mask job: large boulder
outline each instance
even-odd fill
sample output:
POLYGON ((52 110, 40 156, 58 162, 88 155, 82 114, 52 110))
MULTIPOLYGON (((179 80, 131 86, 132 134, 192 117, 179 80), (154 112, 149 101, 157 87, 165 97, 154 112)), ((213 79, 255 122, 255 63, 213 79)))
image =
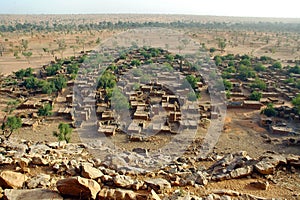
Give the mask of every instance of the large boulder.
POLYGON ((286 158, 284 156, 278 155, 271 155, 273 156, 262 157, 259 162, 255 165, 255 169, 260 173, 264 175, 273 174, 275 172, 276 168, 279 164, 286 164, 287 162, 286 158))
POLYGON ((101 190, 100 186, 97 182, 93 180, 80 177, 71 177, 73 178, 68 178, 57 181, 56 185, 58 190, 63 196, 80 198, 85 199, 96 199, 97 193, 101 190))
POLYGON ((155 179, 151 179, 145 180, 145 182, 148 186, 148 187, 152 189, 156 192, 158 193, 162 193, 164 190, 171 189, 171 185, 167 180, 160 178, 153 178, 155 179))
POLYGON ((0 186, 4 188, 11 189, 15 189, 22 188, 23 186, 23 185, 28 178, 26 175, 17 172, 9 171, 2 171, 0 174, 0 186))
POLYGON ((22 190, 10 189, 6 189, 4 192, 4 199, 9 200, 50 200, 48 199, 55 200, 63 200, 63 196, 62 198, 59 193, 55 191, 44 189, 22 190))

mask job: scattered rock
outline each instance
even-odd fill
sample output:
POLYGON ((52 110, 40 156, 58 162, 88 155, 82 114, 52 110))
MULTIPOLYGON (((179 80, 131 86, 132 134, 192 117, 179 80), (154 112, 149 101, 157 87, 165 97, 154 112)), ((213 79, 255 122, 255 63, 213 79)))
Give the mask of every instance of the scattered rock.
POLYGON ((208 181, 206 177, 202 172, 198 172, 197 175, 198 175, 195 182, 196 184, 203 185, 204 186, 208 184, 208 181))
POLYGON ((164 191, 164 190, 171 189, 171 185, 167 180, 160 178, 154 178, 156 179, 151 179, 145 180, 145 182, 148 186, 148 188, 150 188, 154 190, 155 192, 160 193, 164 191))
POLYGON ((60 180, 56 183, 57 188, 60 193, 64 196, 71 197, 75 197, 84 199, 88 199, 90 198, 95 199, 97 195, 97 193, 101 190, 100 186, 97 182, 93 180, 80 177, 71 177, 73 178, 68 178, 60 180))
POLYGON ((102 177, 104 175, 100 170, 89 165, 82 165, 81 170, 81 176, 83 176, 85 178, 92 179, 96 179, 102 177))
POLYGON ((252 174, 253 170, 253 166, 244 166, 246 167, 238 168, 230 172, 230 176, 233 178, 239 178, 247 176, 252 174))
POLYGON ((118 175, 113 178, 113 183, 114 181, 115 186, 123 188, 129 188, 134 184, 134 180, 129 177, 129 176, 122 175, 118 175))
POLYGON ((33 157, 32 158, 32 164, 36 165, 40 165, 45 166, 49 164, 47 160, 43 158, 41 157, 43 156, 38 155, 33 157))
POLYGON ((250 186, 261 190, 268 190, 269 184, 269 182, 267 181, 257 181, 256 182, 252 182, 251 181, 250 186))
POLYGON ((27 187, 30 189, 39 188, 45 188, 45 187, 50 185, 50 179, 51 179, 50 175, 44 174, 40 174, 35 177, 30 179, 27 183, 27 187))
POLYGON ((4 188, 11 189, 17 189, 22 188, 26 180, 28 179, 26 175, 17 172, 9 171, 2 171, 0 174, 0 186, 4 188))
POLYGON ((28 190, 30 189, 22 190, 10 189, 6 189, 4 192, 4 199, 9 200, 49 200, 49 199, 54 200, 63 200, 63 199, 58 192, 52 190, 42 189, 38 189, 28 190))

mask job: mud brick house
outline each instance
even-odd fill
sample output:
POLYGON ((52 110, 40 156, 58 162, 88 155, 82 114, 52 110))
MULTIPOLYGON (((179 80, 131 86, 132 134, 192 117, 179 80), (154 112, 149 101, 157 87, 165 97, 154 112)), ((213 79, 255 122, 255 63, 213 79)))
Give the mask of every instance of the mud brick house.
POLYGON ((248 109, 255 109, 260 110, 262 106, 263 105, 259 102, 261 101, 252 101, 246 100, 248 101, 244 101, 243 104, 243 108, 248 109))

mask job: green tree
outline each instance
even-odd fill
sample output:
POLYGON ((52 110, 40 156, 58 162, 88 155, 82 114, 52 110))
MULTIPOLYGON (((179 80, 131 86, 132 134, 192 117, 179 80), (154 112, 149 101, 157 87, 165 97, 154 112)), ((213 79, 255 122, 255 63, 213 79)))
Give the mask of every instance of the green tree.
POLYGON ((300 69, 299 65, 297 65, 289 69, 289 73, 300 74, 300 69))
POLYGON ((58 50, 60 51, 61 57, 62 58, 63 58, 63 54, 66 49, 67 46, 64 39, 59 39, 58 41, 57 39, 58 50))
POLYGON ((67 73, 70 74, 78 74, 79 69, 78 64, 69 64, 67 67, 67 73))
POLYGON ((140 60, 134 59, 131 61, 131 65, 134 66, 140 66, 141 64, 140 60))
POLYGON ((261 90, 265 90, 267 86, 266 85, 266 84, 263 80, 256 78, 254 83, 253 83, 249 86, 252 88, 257 88, 261 90))
POLYGON ((73 130, 70 126, 69 124, 64 123, 60 123, 58 127, 59 131, 60 132, 55 131, 53 132, 53 136, 58 138, 58 141, 66 141, 68 144, 71 140, 71 135, 73 130))
POLYGON ((271 68, 276 69, 282 69, 282 64, 278 61, 274 63, 271 67, 271 68))
POLYGON ((129 103, 127 98, 121 93, 119 89, 114 89, 113 92, 111 99, 111 103, 113 108, 118 111, 126 110, 129 109, 129 103))
POLYGON ((198 83, 199 79, 193 75, 188 75, 187 74, 186 79, 194 90, 195 89, 197 88, 197 81, 198 83))
POLYGON ((22 52, 22 54, 27 60, 29 64, 30 62, 30 57, 34 54, 31 52, 22 52))
POLYGON ((262 97, 262 93, 255 91, 253 91, 249 97, 250 100, 260 101, 260 100, 262 97))
POLYGON ((261 63, 257 64, 254 68, 255 71, 260 72, 266 71, 266 67, 262 64, 261 63))
POLYGON ((36 89, 40 86, 40 82, 37 78, 33 77, 28 77, 30 78, 25 79, 23 83, 23 84, 26 88, 27 89, 36 89))
POLYGON ((217 39, 218 41, 218 47, 220 48, 221 52, 224 52, 225 48, 227 44, 226 43, 226 39, 217 38, 219 39, 217 39))
POLYGON ((299 94, 292 100, 292 104, 294 105, 300 115, 300 94, 299 94))
POLYGON ((260 113, 264 114, 269 117, 276 116, 277 114, 277 112, 273 106, 273 104, 268 104, 266 108, 262 110, 262 112, 260 113))
POLYGON ((41 86, 42 84, 42 93, 45 94, 52 94, 52 93, 57 91, 57 90, 53 81, 42 81, 41 86))
POLYGON ((38 115, 41 116, 51 116, 52 114, 51 110, 52 112, 52 106, 49 104, 44 104, 43 107, 38 110, 38 115))
POLYGON ((231 90, 233 86, 231 82, 225 79, 223 79, 223 85, 224 83, 225 90, 229 90, 230 91, 231 90))
POLYGON ((105 89, 110 88, 114 88, 116 84, 116 79, 115 75, 114 75, 110 72, 109 71, 105 71, 102 75, 98 80, 98 88, 100 87, 105 89))
POLYGON ((65 88, 67 85, 67 80, 65 76, 61 74, 57 76, 53 81, 53 82, 55 86, 56 90, 61 92, 63 88, 65 88))
POLYGON ((28 48, 28 44, 29 44, 28 40, 26 40, 22 39, 21 41, 21 45, 25 52, 28 48))
POLYGON ((221 65, 222 61, 221 57, 220 56, 216 56, 214 57, 215 63, 217 66, 221 65))
POLYGON ((196 96, 195 92, 189 92, 187 96, 189 101, 196 101, 197 99, 197 94, 196 96))
POLYGON ((10 118, 9 116, 5 122, 4 121, 1 128, 2 128, 4 134, 8 133, 6 134, 9 134, 5 136, 8 140, 13 133, 15 131, 22 127, 22 123, 21 119, 15 116, 10 116, 10 118))
POLYGON ((23 70, 25 69, 18 70, 20 71, 14 72, 14 73, 18 80, 19 79, 23 79, 24 77, 28 77, 33 76, 33 69, 31 68, 26 68, 28 69, 23 70))

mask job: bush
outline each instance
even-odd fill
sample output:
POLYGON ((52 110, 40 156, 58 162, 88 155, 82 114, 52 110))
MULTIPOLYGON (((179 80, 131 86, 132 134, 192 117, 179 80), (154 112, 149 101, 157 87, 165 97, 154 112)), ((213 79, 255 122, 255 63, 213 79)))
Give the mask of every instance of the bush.
POLYGON ((261 111, 263 112, 260 113, 264 114, 269 117, 276 116, 277 115, 277 111, 274 109, 273 104, 269 104, 266 106, 268 107, 261 111))
POLYGON ((260 100, 262 97, 262 93, 255 91, 254 92, 253 91, 249 97, 250 100, 260 101, 260 100))
POLYGON ((61 123, 60 123, 58 127, 59 131, 60 132, 55 131, 53 132, 53 136, 54 136, 58 138, 58 141, 66 141, 68 144, 71 140, 71 135, 73 130, 70 126, 69 124, 61 123))
POLYGON ((51 116, 52 114, 51 110, 52 112, 52 106, 49 104, 44 104, 46 105, 42 105, 44 106, 38 110, 38 115, 41 116, 51 116))

